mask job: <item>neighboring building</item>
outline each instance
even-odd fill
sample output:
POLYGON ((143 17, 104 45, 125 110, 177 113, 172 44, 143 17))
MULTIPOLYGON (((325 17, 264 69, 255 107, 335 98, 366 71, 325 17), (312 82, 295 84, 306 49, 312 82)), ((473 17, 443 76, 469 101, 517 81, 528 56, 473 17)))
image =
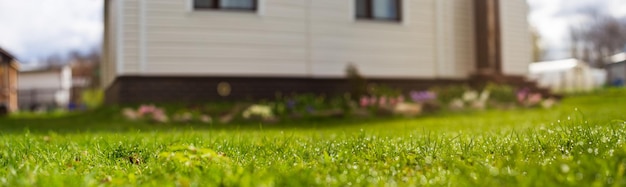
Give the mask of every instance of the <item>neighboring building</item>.
POLYGON ((607 73, 604 69, 591 68, 586 62, 575 59, 566 59, 560 60, 531 63, 529 67, 530 73, 529 75, 530 79, 535 80, 540 87, 549 88, 552 92, 565 93, 585 92, 600 88, 605 85, 607 73))
POLYGON ((72 80, 71 93, 70 103, 79 104, 82 102, 82 94, 86 89, 93 88, 100 83, 98 80, 94 80, 98 75, 97 68, 99 62, 92 59, 76 59, 70 63, 72 80))
POLYGON ((608 80, 610 85, 619 86, 624 86, 624 84, 626 80, 626 52, 622 52, 617 54, 610 57, 609 60, 608 65, 607 63, 606 68, 608 72, 608 80))
POLYGON ((71 69, 69 65, 65 65, 60 67, 30 67, 24 66, 19 74, 19 88, 18 86, 20 107, 23 110, 31 110, 48 109, 62 107, 67 107, 70 101, 71 94, 72 78, 71 69))
POLYGON ((531 37, 527 20, 528 7, 525 0, 105 0, 105 37, 103 50, 102 84, 107 90, 107 100, 112 102, 184 101, 242 98, 273 98, 276 93, 309 92, 342 93, 349 89, 344 79, 346 66, 353 63, 369 81, 384 84, 403 89, 418 89, 437 84, 466 83, 473 77, 500 79, 507 77, 522 79, 527 75, 532 54, 531 37), (218 84, 221 90, 229 90, 228 94, 218 94, 218 84))
POLYGON ((13 55, 6 51, 0 48, 0 111, 0 115, 4 115, 1 113, 16 111, 18 108, 18 99, 17 92, 18 80, 17 74, 19 63, 13 55))

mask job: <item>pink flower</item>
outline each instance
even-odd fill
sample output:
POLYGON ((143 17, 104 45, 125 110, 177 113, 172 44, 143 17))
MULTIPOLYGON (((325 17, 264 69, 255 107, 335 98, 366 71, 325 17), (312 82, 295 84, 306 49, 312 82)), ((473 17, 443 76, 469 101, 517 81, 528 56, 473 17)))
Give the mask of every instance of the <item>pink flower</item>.
POLYGON ((154 122, 165 123, 169 121, 169 118, 165 112, 162 108, 159 108, 153 105, 141 105, 136 111, 132 109, 128 108, 123 110, 123 115, 128 119, 133 120, 144 119, 154 121, 154 122))
POLYGON ((363 107, 367 107, 369 104, 369 99, 367 97, 363 96, 362 98, 361 96, 360 102, 360 106, 363 107))
POLYGON ((382 95, 379 99, 379 106, 385 106, 387 103, 387 97, 383 96, 382 95))
POLYGON ((397 99, 398 103, 404 103, 405 101, 405 100, 404 96, 398 96, 397 99))
POLYGON ((542 100, 542 95, 539 93, 533 93, 528 96, 528 101, 527 99, 528 104, 532 106, 537 104, 541 102, 542 100))
POLYGON ((397 98, 390 98, 389 100, 389 104, 393 106, 395 106, 398 102, 397 98))
POLYGON ((376 96, 371 96, 369 102, 371 104, 376 104, 377 103, 377 99, 376 96))
POLYGON ((155 113, 154 112, 156 109, 157 108, 153 105, 143 105, 139 107, 138 112, 139 116, 144 116, 151 113, 155 113))
POLYGON ((152 112, 152 120, 153 120, 160 123, 165 123, 169 121, 169 119, 168 117, 163 110, 155 107, 152 112))
POLYGON ((524 103, 524 102, 526 98, 527 93, 525 92, 518 92, 517 95, 517 99, 519 103, 524 103))

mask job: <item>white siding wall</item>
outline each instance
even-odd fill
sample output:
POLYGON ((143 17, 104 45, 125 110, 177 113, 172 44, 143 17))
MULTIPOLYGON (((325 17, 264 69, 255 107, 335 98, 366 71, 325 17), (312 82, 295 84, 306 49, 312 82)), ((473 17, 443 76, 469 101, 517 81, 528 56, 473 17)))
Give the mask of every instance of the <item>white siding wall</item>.
POLYGON ((113 58, 123 65, 114 68, 119 75, 190 75, 280 76, 343 77, 347 63, 354 63, 363 74, 369 77, 404 78, 465 78, 474 70, 474 33, 472 0, 403 0, 403 19, 402 23, 354 20, 354 2, 350 0, 259 0, 259 12, 207 11, 191 11, 191 0, 114 0, 123 3, 122 21, 113 25, 122 27, 123 32, 111 34, 114 38, 121 37, 121 50, 115 50, 122 58, 113 58))
POLYGON ((311 11, 311 31, 312 41, 311 45, 312 51, 311 57, 312 65, 311 72, 317 76, 332 76, 337 77, 344 76, 344 71, 347 63, 354 63, 364 75, 371 77, 432 77, 436 76, 435 64, 434 9, 434 1, 414 0, 406 0, 402 2, 404 6, 402 23, 359 20, 354 19, 354 1, 320 0, 312 0, 311 11))
POLYGON ((527 18, 528 6, 525 0, 501 0, 500 4, 502 43, 502 70, 504 74, 515 75, 528 75, 528 67, 532 60, 532 48, 530 30, 527 18))
POLYGON ((62 78, 61 74, 57 71, 48 71, 46 72, 41 72, 23 73, 23 72, 19 74, 18 83, 18 89, 22 90, 39 89, 62 89, 62 78))
POLYGON ((53 70, 37 72, 20 72, 18 79, 18 90, 43 89, 70 89, 71 85, 71 70, 69 66, 65 66, 60 70, 53 70))
POLYGON ((139 60, 139 21, 139 4, 141 0, 121 0, 123 3, 123 7, 122 11, 124 15, 124 17, 118 25, 121 24, 123 31, 120 35, 123 37, 122 52, 123 57, 122 58, 123 63, 122 67, 117 67, 125 73, 130 74, 140 73, 139 60))
POLYGON ((118 5, 119 1, 113 0, 107 0, 106 3, 108 3, 109 9, 108 8, 109 13, 105 15, 108 23, 105 29, 105 40, 109 43, 105 43, 103 52, 104 52, 102 68, 101 77, 102 84, 105 88, 109 86, 114 81, 118 71, 116 64, 117 62, 117 36, 118 36, 116 32, 118 28, 116 24, 117 24, 118 12, 118 5))
POLYGON ((475 43, 474 26, 473 1, 465 0, 438 0, 436 6, 438 11, 435 23, 437 24, 435 32, 438 41, 436 44, 438 48, 436 65, 439 77, 462 78, 466 78, 475 70, 475 43))
POLYGON ((71 69, 68 65, 59 70, 53 70, 37 72, 23 72, 19 74, 18 81, 18 90, 23 91, 33 91, 37 94, 36 98, 29 98, 19 103, 28 102, 34 102, 42 104, 54 103, 60 106, 65 106, 69 103, 70 95, 70 91, 72 83, 71 75, 71 69))
POLYGON ((261 1, 260 12, 198 11, 190 11, 190 0, 152 0, 147 2, 146 20, 146 74, 207 75, 232 75, 236 76, 257 75, 305 75, 306 42, 304 16, 305 0, 271 0, 261 1))

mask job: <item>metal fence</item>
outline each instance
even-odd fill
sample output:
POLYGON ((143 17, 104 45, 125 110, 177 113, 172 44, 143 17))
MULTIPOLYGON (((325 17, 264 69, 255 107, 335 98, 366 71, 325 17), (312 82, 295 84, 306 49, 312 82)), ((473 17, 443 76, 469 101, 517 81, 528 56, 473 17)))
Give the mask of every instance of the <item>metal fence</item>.
POLYGON ((19 108, 22 110, 37 110, 41 108, 50 108, 57 107, 56 96, 60 89, 30 89, 28 90, 18 90, 18 98, 19 108))

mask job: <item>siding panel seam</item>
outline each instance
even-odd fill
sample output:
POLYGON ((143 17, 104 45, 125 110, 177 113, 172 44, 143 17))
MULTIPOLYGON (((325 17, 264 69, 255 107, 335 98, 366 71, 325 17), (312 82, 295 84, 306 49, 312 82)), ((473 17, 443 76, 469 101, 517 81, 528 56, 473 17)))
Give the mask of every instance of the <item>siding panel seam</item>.
POLYGON ((118 13, 117 20, 117 73, 119 74, 123 74, 124 72, 124 26, 124 5, 125 1, 123 0, 118 0, 117 3, 117 15, 118 13))

